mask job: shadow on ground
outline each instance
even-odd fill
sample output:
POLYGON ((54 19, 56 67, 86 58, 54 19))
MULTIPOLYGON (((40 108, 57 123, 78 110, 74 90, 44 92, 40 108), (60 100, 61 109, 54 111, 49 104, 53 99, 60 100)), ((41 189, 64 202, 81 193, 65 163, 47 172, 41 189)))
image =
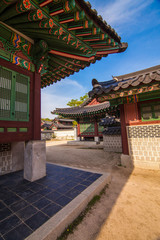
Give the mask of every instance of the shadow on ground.
MULTIPOLYGON (((116 153, 110 152, 105 153, 102 149, 97 149, 83 148, 79 146, 68 146, 64 144, 63 145, 49 146, 47 148, 47 161, 53 163, 71 166, 86 169, 104 172, 112 172, 112 183, 106 191, 104 196, 102 197, 100 201, 94 208, 96 208, 96 211, 88 214, 85 219, 74 232, 75 233, 71 235, 66 239, 81 240, 93 240, 97 237, 100 232, 102 227, 105 222, 109 217, 117 201, 131 174, 133 169, 125 169, 119 166, 120 160, 120 153, 116 153), (111 194, 111 188, 115 189, 114 193, 111 194)), ((102 238, 106 240, 112 238, 102 238)))

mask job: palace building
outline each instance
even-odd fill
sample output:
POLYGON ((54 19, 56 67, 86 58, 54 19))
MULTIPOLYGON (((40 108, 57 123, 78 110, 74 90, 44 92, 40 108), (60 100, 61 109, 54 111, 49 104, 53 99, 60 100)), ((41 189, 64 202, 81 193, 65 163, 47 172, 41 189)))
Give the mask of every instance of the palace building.
POLYGON ((109 81, 103 82, 99 82, 95 79, 92 80, 93 89, 89 93, 90 98, 96 98, 98 102, 102 103, 106 101, 110 101, 110 105, 120 109, 121 134, 122 140, 122 151, 123 153, 121 157, 122 164, 128 166, 136 166, 146 168, 156 169, 160 169, 160 98, 160 65, 138 71, 124 75, 113 77, 113 79, 109 81))
POLYGON ((20 170, 24 168, 24 178, 30 181, 33 181, 46 175, 46 166, 45 161, 46 157, 44 141, 40 141, 41 137, 41 89, 59 81, 64 78, 89 66, 109 54, 118 53, 125 51, 127 47, 127 43, 122 43, 120 38, 113 28, 109 25, 98 15, 96 10, 91 8, 90 3, 83 0, 0 0, 0 175, 20 170))

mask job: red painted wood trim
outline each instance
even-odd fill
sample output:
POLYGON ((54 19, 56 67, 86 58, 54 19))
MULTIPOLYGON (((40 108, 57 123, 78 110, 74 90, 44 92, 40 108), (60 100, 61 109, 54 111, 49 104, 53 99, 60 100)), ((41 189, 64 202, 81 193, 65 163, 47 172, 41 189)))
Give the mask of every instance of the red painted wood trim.
POLYGON ((77 126, 77 134, 79 138, 80 135, 80 123, 78 123, 77 126))
POLYGON ((74 20, 74 18, 71 19, 60 21, 60 24, 68 23, 69 22, 73 22, 74 20))
POLYGON ((128 145, 127 134, 126 128, 125 117, 124 105, 122 105, 124 104, 120 105, 120 114, 121 128, 121 132, 122 146, 122 150, 123 154, 129 155, 128 145))
POLYGON ((86 62, 93 60, 94 60, 95 57, 94 56, 90 57, 84 57, 72 54, 67 53, 54 50, 50 50, 50 52, 48 53, 54 54, 60 56, 71 58, 83 61, 88 61, 86 62))
POLYGON ((41 138, 41 78, 40 74, 35 72, 34 77, 35 75, 34 79, 34 83, 33 100, 33 140, 40 140, 41 138))
POLYGON ((56 15, 64 12, 64 10, 62 9, 57 11, 49 14, 52 16, 55 16, 56 15))
POLYGON ((53 1, 51 0, 47 0, 45 1, 39 5, 41 6, 39 7, 43 7, 47 5, 53 1))
POLYGON ((1 58, 0 59, 0 65, 9 69, 17 72, 21 74, 23 74, 30 77, 33 77, 33 73, 16 65, 9 62, 1 58))
POLYGON ((74 27, 68 28, 69 31, 81 29, 85 28, 82 26, 78 26, 80 27, 74 27))
POLYGON ((95 136, 98 136, 98 123, 95 121, 94 125, 95 129, 95 136))
POLYGON ((99 55, 103 54, 107 54, 118 53, 119 51, 119 49, 114 49, 116 50, 111 50, 101 51, 97 51, 96 55, 98 55, 101 54, 99 55))
POLYGON ((88 39, 82 40, 85 42, 94 41, 98 41, 102 39, 98 38, 96 39, 88 39))
POLYGON ((91 33, 84 33, 82 34, 76 34, 77 37, 84 36, 88 36, 93 34, 91 33))
POLYGON ((136 121, 130 122, 126 125, 129 126, 142 125, 149 125, 160 124, 160 120, 150 121, 145 121, 140 120, 136 121))

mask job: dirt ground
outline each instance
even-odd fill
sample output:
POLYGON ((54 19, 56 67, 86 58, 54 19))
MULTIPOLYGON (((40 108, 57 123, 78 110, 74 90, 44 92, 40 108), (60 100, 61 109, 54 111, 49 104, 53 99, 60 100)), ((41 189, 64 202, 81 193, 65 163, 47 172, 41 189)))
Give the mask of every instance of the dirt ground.
POLYGON ((67 146, 65 141, 63 142, 57 142, 47 143, 47 161, 60 164, 106 172, 111 172, 112 176, 112 180, 108 189, 106 189, 105 193, 100 200, 86 216, 80 225, 75 230, 73 234, 70 234, 67 240, 160 240, 160 171, 138 169, 128 169, 118 166, 120 154, 116 153, 104 153, 103 150, 97 149, 85 149, 79 146, 67 146))

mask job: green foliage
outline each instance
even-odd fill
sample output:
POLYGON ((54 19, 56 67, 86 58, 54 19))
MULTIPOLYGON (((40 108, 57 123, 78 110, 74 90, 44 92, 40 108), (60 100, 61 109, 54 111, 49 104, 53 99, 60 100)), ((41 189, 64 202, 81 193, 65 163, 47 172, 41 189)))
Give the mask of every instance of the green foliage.
POLYGON ((81 96, 79 100, 77 99, 70 99, 72 100, 68 102, 67 105, 71 107, 73 107, 81 105, 84 101, 88 99, 88 94, 87 93, 83 96, 81 96))
POLYGON ((53 121, 53 119, 45 118, 41 118, 41 120, 46 121, 53 121))
POLYGON ((73 127, 77 126, 78 123, 75 121, 72 122, 73 126, 73 127))

